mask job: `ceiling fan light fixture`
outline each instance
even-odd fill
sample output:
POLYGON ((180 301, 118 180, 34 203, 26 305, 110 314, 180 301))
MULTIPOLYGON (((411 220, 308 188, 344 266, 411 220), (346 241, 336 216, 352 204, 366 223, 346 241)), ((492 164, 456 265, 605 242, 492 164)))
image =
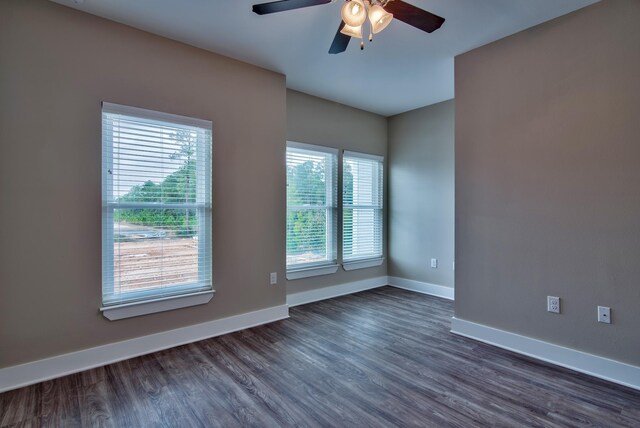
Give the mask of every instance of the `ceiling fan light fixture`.
POLYGON ((372 31, 375 35, 387 27, 393 18, 393 14, 387 12, 379 5, 373 5, 369 10, 369 14, 368 14, 371 25, 372 31))
POLYGON ((352 27, 357 27, 362 25, 365 21, 367 17, 367 13, 365 5, 362 0, 352 0, 347 2, 346 2, 342 8, 342 13, 341 11, 342 18, 346 25, 352 27))
POLYGON ((341 31, 340 32, 348 36, 357 38, 362 39, 362 27, 361 25, 357 26, 352 26, 345 24, 341 31))

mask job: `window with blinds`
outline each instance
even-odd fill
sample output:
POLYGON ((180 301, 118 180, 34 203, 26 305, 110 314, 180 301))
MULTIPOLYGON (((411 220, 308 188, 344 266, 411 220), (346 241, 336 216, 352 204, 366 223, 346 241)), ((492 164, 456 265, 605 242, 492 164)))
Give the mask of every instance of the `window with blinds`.
POLYGON ((211 232, 212 123, 207 121, 107 103, 102 104, 103 183, 102 197, 103 203, 102 223, 103 229, 103 306, 109 306, 212 290, 212 277, 211 232))
POLYGON ((343 262, 352 262, 365 259, 381 258, 383 254, 383 157, 345 151, 343 155, 343 262))
POLYGON ((286 159, 287 181, 287 215, 286 254, 288 270, 302 269, 337 263, 336 247, 337 193, 337 150, 318 146, 289 142, 287 146, 286 159))

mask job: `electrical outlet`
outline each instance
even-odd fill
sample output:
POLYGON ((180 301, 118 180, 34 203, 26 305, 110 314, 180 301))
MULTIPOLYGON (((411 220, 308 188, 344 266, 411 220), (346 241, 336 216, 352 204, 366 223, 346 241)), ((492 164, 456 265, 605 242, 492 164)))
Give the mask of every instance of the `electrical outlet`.
POLYGON ((556 313, 560 314, 560 299, 559 297, 551 296, 547 296, 547 311, 549 312, 556 313))
POLYGON ((436 258, 432 258, 430 264, 431 268, 437 268, 437 260, 436 258))
POLYGON ((277 283, 277 272, 274 272, 270 273, 270 285, 276 285, 277 283))
POLYGON ((597 310, 598 316, 597 318, 599 323, 605 323, 610 324, 611 322, 611 311, 610 307, 598 306, 597 310))

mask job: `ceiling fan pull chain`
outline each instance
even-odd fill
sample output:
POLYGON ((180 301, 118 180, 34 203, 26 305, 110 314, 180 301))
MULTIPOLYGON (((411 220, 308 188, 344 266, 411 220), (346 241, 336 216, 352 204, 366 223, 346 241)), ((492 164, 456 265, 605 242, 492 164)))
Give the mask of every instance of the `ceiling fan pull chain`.
POLYGON ((373 38, 373 26, 371 22, 369 20, 368 24, 370 32, 369 33, 369 42, 372 42, 373 38))
POLYGON ((369 33, 369 42, 372 42, 373 40, 373 26, 370 20, 367 20, 367 21, 369 28, 370 32, 369 33))
POLYGON ((361 39, 360 48, 362 50, 364 50, 364 43, 361 39))

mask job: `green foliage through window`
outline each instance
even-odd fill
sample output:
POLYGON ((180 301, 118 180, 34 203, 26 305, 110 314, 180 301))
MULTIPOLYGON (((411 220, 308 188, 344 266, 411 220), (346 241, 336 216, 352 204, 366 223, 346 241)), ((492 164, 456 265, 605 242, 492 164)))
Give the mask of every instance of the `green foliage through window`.
MULTIPOLYGON (((179 148, 168 157, 175 161, 182 161, 182 165, 175 171, 158 183, 148 180, 142 184, 133 186, 129 192, 117 199, 119 203, 134 203, 138 202, 147 203, 196 203, 196 166, 195 157, 196 137, 187 130, 180 130, 176 132, 175 139, 179 148)), ((151 208, 119 209, 114 214, 114 220, 118 222, 123 221, 131 224, 170 229, 178 236, 193 236, 197 234, 197 218, 193 209, 159 209, 151 208)))

